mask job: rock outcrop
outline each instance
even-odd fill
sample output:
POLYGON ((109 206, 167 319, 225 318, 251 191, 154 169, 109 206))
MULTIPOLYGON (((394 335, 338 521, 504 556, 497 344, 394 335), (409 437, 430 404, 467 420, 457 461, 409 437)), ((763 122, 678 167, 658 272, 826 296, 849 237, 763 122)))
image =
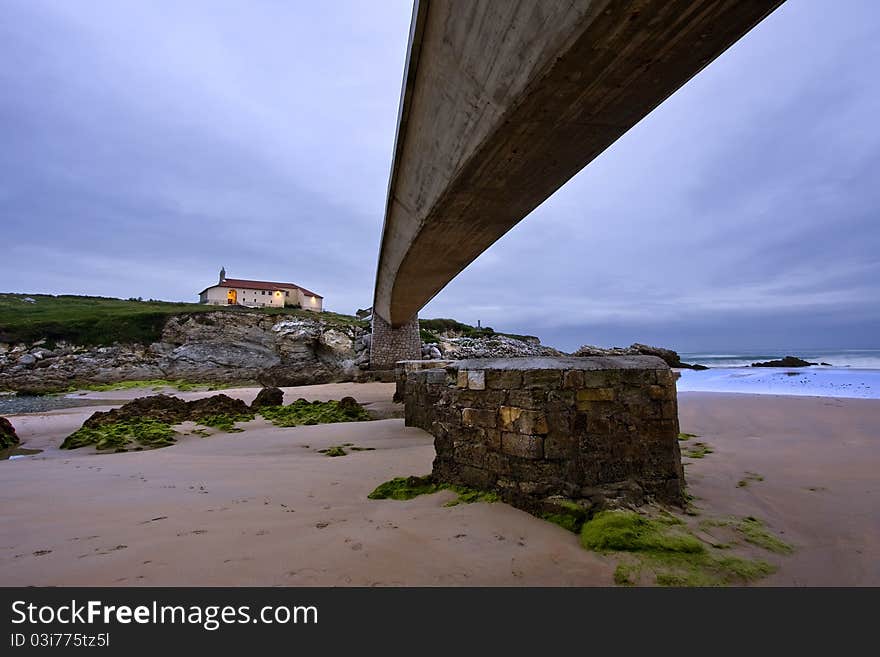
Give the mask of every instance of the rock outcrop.
POLYGON ((551 356, 561 356, 566 355, 551 347, 545 346, 530 340, 521 340, 498 334, 484 337, 465 337, 443 338, 436 344, 425 345, 428 349, 428 357, 447 360, 457 360, 475 358, 497 358, 551 356))
POLYGON ((232 398, 224 394, 220 394, 205 398, 187 402, 177 397, 161 394, 135 399, 116 409, 95 412, 82 425, 86 428, 95 428, 110 424, 148 419, 172 425, 187 421, 198 422, 207 418, 223 415, 234 417, 250 415, 251 411, 242 400, 232 398))
POLYGON ((625 348, 618 347, 604 348, 587 345, 582 346, 571 355, 579 357, 606 356, 643 355, 648 355, 660 357, 668 365, 672 368, 702 370, 709 369, 705 366, 696 364, 690 364, 682 362, 678 353, 668 349, 646 345, 639 343, 635 343, 625 348))
POLYGON ((258 393, 250 407, 253 411, 265 407, 282 406, 284 395, 283 391, 276 387, 263 387, 258 393))
POLYGON ((0 417, 0 449, 7 449, 19 444, 19 439, 13 426, 9 420, 3 417, 0 417))
POLYGON ((159 341, 150 345, 112 345, 89 348, 60 342, 50 349, 38 344, 5 346, 0 352, 0 389, 34 393, 62 390, 80 384, 159 379, 214 383, 243 383, 257 381, 267 386, 311 384, 353 380, 361 373, 359 367, 368 364, 368 345, 366 329, 356 322, 344 322, 329 316, 306 317, 258 313, 218 311, 175 315, 166 322, 159 341))
POLYGON ((781 359, 752 363, 750 367, 779 367, 790 368, 805 367, 819 365, 818 363, 809 362, 800 358, 792 356, 786 356, 781 359))

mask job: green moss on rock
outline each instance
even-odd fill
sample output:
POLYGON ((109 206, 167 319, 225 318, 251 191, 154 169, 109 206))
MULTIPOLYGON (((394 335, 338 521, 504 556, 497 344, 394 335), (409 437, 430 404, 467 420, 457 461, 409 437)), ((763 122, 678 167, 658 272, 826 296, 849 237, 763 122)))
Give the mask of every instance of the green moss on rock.
POLYGON ((751 516, 741 518, 733 517, 722 519, 707 520, 701 523, 701 527, 729 527, 746 542, 773 553, 782 554, 792 554, 794 548, 771 532, 761 520, 751 516))
POLYGON ((584 524, 581 533, 581 543, 585 548, 596 551, 663 552, 698 553, 705 549, 701 541, 689 533, 681 522, 671 517, 652 518, 630 511, 603 511, 598 513, 588 522, 584 524))
POLYGON ((198 420, 199 424, 229 433, 235 433, 245 431, 235 426, 235 422, 246 422, 254 419, 254 415, 247 413, 218 413, 220 414, 208 415, 198 420))
POLYGON ((328 448, 319 450, 318 451, 326 456, 331 457, 338 457, 348 455, 343 446, 333 446, 328 448))
POLYGON ((432 494, 446 489, 455 492, 458 497, 448 502, 443 506, 453 506, 478 502, 494 503, 500 500, 499 496, 494 492, 482 491, 463 486, 434 481, 432 476, 424 476, 398 477, 379 485, 373 492, 368 495, 368 499, 380 499, 409 500, 424 494, 432 494))
POLYGON ((164 447, 174 444, 176 433, 169 424, 150 419, 144 418, 136 420, 129 420, 103 424, 95 427, 83 427, 68 436, 61 445, 61 449, 74 449, 87 446, 93 446, 99 450, 105 450, 126 451, 128 446, 134 443, 147 448, 157 448, 164 447))
POLYGON ((589 514, 587 509, 571 500, 560 496, 547 498, 544 502, 544 507, 539 516, 544 519, 574 533, 579 533, 589 514))
POLYGON ((680 520, 668 514, 657 517, 651 517, 631 511, 602 511, 585 523, 581 531, 581 542, 585 548, 604 553, 619 553, 621 560, 615 571, 614 580, 618 585, 636 585, 645 571, 654 574, 654 583, 663 586, 717 586, 746 583, 766 576, 775 571, 775 567, 767 562, 722 554, 708 546, 690 532, 680 520))
POLYGON ((708 454, 714 453, 714 448, 703 442, 694 442, 685 453, 684 456, 694 459, 702 459, 708 454))
POLYGON ((262 416, 277 426, 282 427, 289 427, 301 425, 312 425, 329 423, 363 421, 372 419, 363 407, 351 398, 345 398, 339 401, 318 401, 310 402, 303 399, 299 399, 289 405, 283 406, 263 407, 259 411, 262 416))

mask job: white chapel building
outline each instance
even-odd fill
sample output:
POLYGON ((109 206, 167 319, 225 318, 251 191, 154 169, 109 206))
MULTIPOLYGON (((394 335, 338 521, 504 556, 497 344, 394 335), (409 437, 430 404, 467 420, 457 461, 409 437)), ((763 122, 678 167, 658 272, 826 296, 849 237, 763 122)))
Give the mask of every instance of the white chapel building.
POLYGON ((299 307, 305 310, 320 312, 323 310, 323 297, 296 284, 228 278, 223 267, 218 283, 205 289, 199 293, 199 303, 211 305, 234 305, 250 307, 299 307))

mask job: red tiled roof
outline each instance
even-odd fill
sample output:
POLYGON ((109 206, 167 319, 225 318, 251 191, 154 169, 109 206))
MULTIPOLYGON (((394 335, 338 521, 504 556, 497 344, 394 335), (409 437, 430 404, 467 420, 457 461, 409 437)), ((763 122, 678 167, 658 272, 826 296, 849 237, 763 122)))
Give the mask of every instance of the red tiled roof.
POLYGON ((262 281, 258 281, 243 279, 234 279, 226 278, 220 284, 209 286, 208 290, 211 287, 238 288, 268 290, 278 290, 288 288, 301 290, 307 296, 311 296, 319 298, 323 297, 300 286, 292 283, 286 283, 262 281))

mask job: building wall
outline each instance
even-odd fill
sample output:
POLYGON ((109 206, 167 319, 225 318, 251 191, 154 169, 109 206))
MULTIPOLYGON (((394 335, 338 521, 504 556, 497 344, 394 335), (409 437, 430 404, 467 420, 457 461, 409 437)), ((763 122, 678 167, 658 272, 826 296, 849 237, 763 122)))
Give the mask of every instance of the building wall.
POLYGON ((205 303, 209 305, 226 305, 227 303, 226 289, 215 286, 207 289, 204 293, 200 295, 200 303, 205 303))
POLYGON ((314 297, 305 295, 302 290, 298 290, 300 300, 300 304, 303 309, 317 312, 321 312, 323 310, 322 305, 322 299, 318 297, 314 297))
POLYGON ((285 298, 281 290, 256 290, 244 288, 237 288, 238 298, 238 304, 250 307, 283 307, 285 298))
MULTIPOLYGON (((303 309, 322 312, 322 298, 305 296, 299 288, 286 288, 272 291, 268 290, 257 290, 246 288, 235 288, 237 295, 237 304, 249 307, 283 307, 287 305, 299 305, 303 309)), ((223 306, 227 305, 227 295, 230 288, 213 286, 200 295, 200 303, 223 306)))
POLYGON ((285 298, 282 291, 256 290, 244 288, 229 288, 217 286, 213 286, 200 296, 200 302, 214 305, 227 306, 228 293, 230 289, 235 289, 237 296, 237 304, 250 307, 283 307, 285 298))

